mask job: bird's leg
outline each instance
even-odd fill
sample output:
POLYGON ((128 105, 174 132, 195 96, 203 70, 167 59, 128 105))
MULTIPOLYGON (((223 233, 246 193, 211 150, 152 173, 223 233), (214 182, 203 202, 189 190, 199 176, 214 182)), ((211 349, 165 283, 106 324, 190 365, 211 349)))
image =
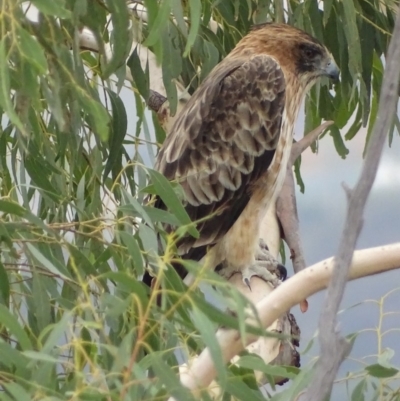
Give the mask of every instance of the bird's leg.
POLYGON ((215 270, 220 275, 228 280, 233 275, 239 272, 242 274, 243 281, 251 290, 250 283, 251 277, 257 276, 269 283, 275 288, 284 280, 286 279, 287 273, 286 268, 282 265, 271 255, 265 242, 261 239, 260 239, 254 262, 250 265, 240 269, 238 266, 234 267, 230 265, 225 261, 218 265, 215 270))
POLYGON ((251 265, 242 270, 242 274, 243 282, 251 289, 250 285, 250 281, 252 276, 257 276, 268 282, 272 284, 275 289, 279 285, 281 281, 285 280, 287 276, 287 272, 285 267, 278 262, 270 253, 266 244, 261 238, 259 241, 259 246, 255 258, 255 262, 251 265))
POLYGON ((243 283, 248 286, 251 291, 250 283, 252 276, 256 276, 271 284, 275 289, 279 285, 281 281, 277 277, 277 276, 269 271, 265 261, 255 261, 255 262, 241 271, 243 283))
POLYGON ((257 261, 263 261, 267 262, 265 265, 268 270, 273 273, 283 282, 287 277, 287 270, 285 266, 281 264, 273 257, 269 251, 268 247, 264 240, 261 237, 259 240, 259 247, 257 251, 256 258, 257 261))

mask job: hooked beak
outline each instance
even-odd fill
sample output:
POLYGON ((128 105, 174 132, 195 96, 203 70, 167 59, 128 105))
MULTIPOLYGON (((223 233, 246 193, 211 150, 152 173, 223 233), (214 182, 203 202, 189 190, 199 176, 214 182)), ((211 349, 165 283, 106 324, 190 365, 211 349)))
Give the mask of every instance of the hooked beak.
POLYGON ((330 56, 326 64, 323 68, 322 71, 322 75, 324 75, 328 77, 334 81, 339 81, 340 71, 332 56, 330 56))

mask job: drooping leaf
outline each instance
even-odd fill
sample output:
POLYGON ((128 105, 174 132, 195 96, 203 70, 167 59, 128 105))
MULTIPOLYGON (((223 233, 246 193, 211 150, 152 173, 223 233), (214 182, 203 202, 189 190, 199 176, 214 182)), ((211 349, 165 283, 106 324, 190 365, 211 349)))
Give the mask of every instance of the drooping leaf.
POLYGON ((12 335, 14 335, 18 342, 20 347, 24 350, 28 350, 32 349, 32 344, 28 336, 24 330, 21 326, 17 319, 10 311, 7 307, 0 303, 0 324, 4 326, 9 330, 12 335))
POLYGON ((192 223, 189 217, 167 179, 163 175, 158 172, 154 170, 149 170, 150 175, 154 186, 157 193, 165 204, 176 217, 180 220, 181 224, 186 225, 188 233, 194 237, 198 239, 199 233, 198 232, 192 223))
POLYGON ((127 116, 124 104, 119 96, 108 89, 108 94, 110 98, 112 107, 112 112, 111 133, 108 140, 109 144, 109 155, 104 169, 103 178, 107 177, 112 170, 114 166, 120 167, 119 168, 112 178, 116 179, 122 167, 122 151, 123 143, 127 130, 127 116))
POLYGON ((130 51, 132 40, 131 33, 129 29, 129 11, 125 0, 107 0, 106 2, 110 13, 112 24, 111 42, 112 54, 111 59, 107 61, 106 67, 103 71, 103 76, 105 80, 122 65, 125 64, 126 60, 130 51))
POLYGON ((149 74, 148 65, 144 71, 143 71, 138 53, 138 48, 136 47, 129 58, 127 64, 130 69, 133 79, 140 94, 143 98, 147 101, 149 97, 149 74))
POLYGON ((62 18, 69 18, 71 17, 71 13, 65 7, 65 0, 59 0, 52 2, 51 2, 44 0, 32 0, 32 4, 34 4, 43 14, 50 15, 62 18))

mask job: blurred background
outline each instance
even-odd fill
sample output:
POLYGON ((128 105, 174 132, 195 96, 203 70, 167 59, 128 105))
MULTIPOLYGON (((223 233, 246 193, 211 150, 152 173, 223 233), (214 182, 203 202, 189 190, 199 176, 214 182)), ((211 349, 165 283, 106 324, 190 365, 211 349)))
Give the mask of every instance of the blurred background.
MULTIPOLYGON (((319 141, 318 154, 313 154, 309 148, 303 153, 301 170, 305 188, 304 195, 297 190, 297 201, 300 223, 300 227, 307 264, 310 265, 329 257, 336 253, 346 217, 347 202, 345 193, 342 187, 343 181, 350 187, 355 185, 362 168, 366 131, 362 128, 354 139, 345 143, 350 152, 344 160, 335 151, 332 141, 328 135, 319 141)), ((355 372, 373 361, 364 355, 375 355, 386 348, 396 350, 393 361, 396 366, 400 364, 399 344, 400 326, 400 275, 398 270, 356 280, 348 283, 342 304, 342 312, 339 318, 340 330, 343 334, 359 333, 350 356, 341 367, 339 376, 343 377, 350 371, 355 372)), ((364 224, 357 245, 359 249, 388 244, 400 241, 400 139, 395 137, 391 147, 385 146, 375 183, 370 194, 364 214, 364 224)), ((320 310, 325 298, 325 290, 309 298, 309 311, 303 315, 298 308, 294 308, 293 312, 301 329, 301 347, 303 351, 316 334, 320 310)), ((314 345, 309 352, 302 356, 302 365, 318 354, 318 345, 314 345)), ((340 386, 336 386, 333 400, 339 400, 345 393, 346 382, 340 386)), ((298 122, 298 131, 302 132, 301 117, 298 122)))

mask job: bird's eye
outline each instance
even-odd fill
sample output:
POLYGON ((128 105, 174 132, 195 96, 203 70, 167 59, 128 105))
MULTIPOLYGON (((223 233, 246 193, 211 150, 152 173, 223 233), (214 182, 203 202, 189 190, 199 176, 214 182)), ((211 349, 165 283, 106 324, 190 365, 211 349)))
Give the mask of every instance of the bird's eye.
POLYGON ((305 49, 304 53, 306 57, 311 59, 312 57, 313 59, 316 54, 316 51, 312 49, 305 49))

